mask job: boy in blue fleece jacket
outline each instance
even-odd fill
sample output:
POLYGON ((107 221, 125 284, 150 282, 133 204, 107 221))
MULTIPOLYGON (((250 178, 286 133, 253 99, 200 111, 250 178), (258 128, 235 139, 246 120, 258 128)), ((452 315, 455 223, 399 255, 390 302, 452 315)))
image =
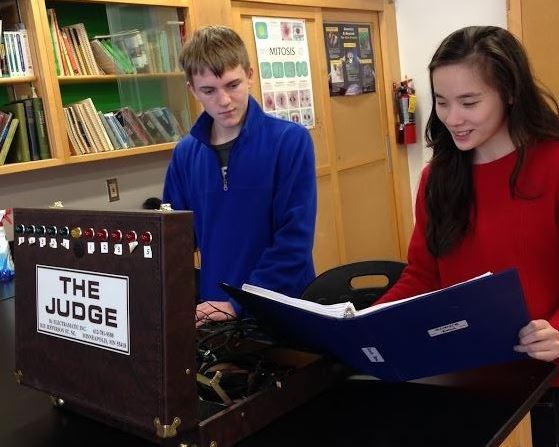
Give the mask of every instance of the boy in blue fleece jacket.
POLYGON ((315 276, 312 254, 316 213, 316 187, 314 149, 309 132, 300 125, 267 115, 249 94, 253 73, 244 43, 233 30, 222 26, 209 26, 196 31, 181 53, 181 62, 185 72, 189 90, 204 107, 204 111, 192 128, 190 133, 177 144, 166 174, 163 197, 175 210, 193 210, 196 242, 201 254, 200 294, 196 317, 198 327, 206 322, 230 319, 240 314, 241 309, 218 285, 223 282, 239 287, 245 282, 263 287, 297 298, 315 276))

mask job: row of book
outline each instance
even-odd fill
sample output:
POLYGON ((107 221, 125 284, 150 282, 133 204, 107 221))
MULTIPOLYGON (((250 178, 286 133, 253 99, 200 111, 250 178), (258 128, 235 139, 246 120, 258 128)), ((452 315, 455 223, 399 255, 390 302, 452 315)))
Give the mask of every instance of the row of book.
POLYGON ((54 9, 47 9, 47 13, 52 44, 54 52, 56 71, 57 75, 98 75, 102 74, 94 58, 93 54, 84 25, 80 23, 63 27, 59 27, 54 9))
POLYGON ((181 72, 179 55, 182 44, 182 21, 167 21, 165 29, 137 30, 126 30, 115 34, 94 36, 90 38, 83 23, 79 23, 62 27, 58 23, 55 10, 51 8, 47 11, 57 75, 69 76, 88 75, 181 72))
POLYGON ((50 148, 42 100, 40 97, 32 97, 18 100, 0 107, 0 164, 15 163, 47 159, 51 158, 50 148))
POLYGON ((164 30, 154 29, 140 31, 136 29, 109 35, 95 36, 90 42, 97 64, 106 74, 123 74, 181 72, 179 55, 182 44, 178 28, 170 27, 174 22, 164 30))
POLYGON ((176 141, 185 133, 178 121, 171 111, 165 107, 159 107, 136 113, 128 107, 123 107, 117 110, 104 113, 97 110, 91 98, 87 98, 81 101, 65 106, 64 111, 67 131, 73 155, 79 155, 117 150, 149 145, 176 141))
POLYGON ((12 31, 2 31, 2 20, 0 20, 0 75, 13 77, 30 76, 34 74, 33 65, 29 44, 28 35, 27 31, 22 24, 18 25, 19 29, 12 31))

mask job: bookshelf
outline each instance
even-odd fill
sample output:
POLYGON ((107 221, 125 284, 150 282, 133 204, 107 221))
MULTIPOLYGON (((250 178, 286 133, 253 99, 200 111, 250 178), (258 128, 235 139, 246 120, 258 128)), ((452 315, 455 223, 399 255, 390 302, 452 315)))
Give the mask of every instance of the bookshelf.
MULTIPOLYGON (((51 91, 52 87, 49 77, 44 75, 43 68, 47 62, 45 56, 46 49, 45 44, 40 37, 42 33, 42 23, 37 2, 18 2, 14 0, 10 0, 0 3, 0 18, 2 22, 2 32, 24 28, 27 32, 27 46, 33 69, 33 74, 21 76, 15 76, 7 66, 3 66, 3 75, 0 79, 0 104, 4 105, 15 100, 33 96, 33 92, 43 100, 43 106, 45 121, 45 133, 48 137, 48 141, 50 149, 50 158, 16 163, 5 164, 0 167, 0 175, 4 174, 27 171, 55 166, 63 164, 61 152, 57 151, 60 142, 57 138, 56 131, 56 120, 47 120, 47 113, 53 106, 51 91)), ((12 141, 8 155, 8 162, 13 157, 12 152, 17 142, 12 141)), ((14 140, 18 138, 17 131, 14 140)), ((26 124, 22 123, 18 128, 26 124)))
POLYGON ((71 76, 58 76, 59 84, 82 84, 104 82, 110 83, 120 80, 134 79, 139 81, 143 79, 162 79, 166 78, 177 79, 184 82, 184 77, 183 73, 159 73, 151 74, 119 74, 99 75, 97 76, 93 75, 71 76))
MULTIPOLYGON (((33 90, 42 98, 47 131, 52 155, 50 159, 25 162, 10 162, 0 166, 0 175, 15 173, 61 165, 70 165, 172 150, 177 139, 189 130, 192 115, 196 110, 187 96, 184 76, 178 62, 178 55, 189 26, 187 22, 190 0, 131 0, 127 1, 71 0, 33 1, 12 0, 2 3, 2 19, 8 9, 14 17, 7 22, 20 22, 28 30, 30 51, 34 66, 39 68, 30 76, 0 77, 0 105, 30 95, 33 90), (67 53, 67 43, 62 51, 62 29, 69 34, 76 24, 82 24, 88 42, 97 37, 125 50, 128 36, 143 40, 142 46, 131 50, 140 50, 146 67, 133 66, 134 72, 76 70, 67 53), (123 124, 118 136, 113 127, 115 120, 123 124), (143 127, 125 128, 126 119, 135 122, 131 125, 143 127), (53 33, 61 39, 59 45, 53 39, 53 33), (115 116, 104 119, 98 113, 115 116), (59 26, 53 29, 53 22, 59 26)), ((86 49, 73 47, 83 57, 86 49)), ((99 60, 96 56, 93 63, 100 67, 99 60)), ((73 43, 78 44, 76 30, 73 43)))

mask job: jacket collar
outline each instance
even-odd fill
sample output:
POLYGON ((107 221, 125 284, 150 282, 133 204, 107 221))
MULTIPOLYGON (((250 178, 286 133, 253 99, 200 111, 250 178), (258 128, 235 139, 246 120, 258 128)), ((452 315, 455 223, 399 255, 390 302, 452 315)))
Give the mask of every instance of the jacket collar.
MULTIPOLYGON (((249 97, 246 117, 238 137, 247 136, 257 126, 259 126, 265 115, 257 101, 251 96, 249 97)), ((212 125, 214 120, 205 110, 199 117, 191 129, 190 134, 201 142, 207 146, 211 146, 210 139, 212 125)))

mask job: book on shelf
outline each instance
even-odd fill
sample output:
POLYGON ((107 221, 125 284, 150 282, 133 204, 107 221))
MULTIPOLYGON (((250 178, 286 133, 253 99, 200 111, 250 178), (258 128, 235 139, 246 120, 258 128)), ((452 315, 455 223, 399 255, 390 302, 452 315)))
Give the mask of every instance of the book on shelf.
POLYGON ((17 35, 17 31, 4 31, 3 34, 5 43, 6 55, 8 66, 8 70, 9 76, 14 77, 25 76, 26 74, 23 58, 23 54, 20 49, 21 44, 21 40, 18 40, 17 35))
POLYGON ((39 141, 38 138, 37 128, 33 106, 33 103, 30 98, 25 98, 14 101, 14 103, 20 103, 23 105, 25 113, 25 120, 21 124, 26 126, 27 132, 28 143, 31 161, 41 160, 39 141))
POLYGON ((134 67, 138 73, 149 73, 148 55, 146 48, 146 41, 145 32, 135 29, 128 32, 124 32, 119 35, 117 39, 117 44, 119 44, 122 50, 124 50, 134 65, 134 67))
POLYGON ((170 135, 168 135, 158 121, 156 117, 149 113, 149 111, 145 111, 137 114, 138 118, 140 119, 154 142, 158 144, 161 143, 171 142, 170 135))
POLYGON ((91 45, 95 55, 101 67, 105 64, 112 70, 116 69, 120 73, 155 73, 180 72, 182 68, 178 58, 182 47, 180 28, 184 22, 178 21, 168 21, 164 29, 158 29, 154 28, 141 31, 137 29, 125 30, 112 34, 92 36, 91 45), (113 62, 109 61, 106 57, 111 58, 113 62))
POLYGON ((20 29, 16 31, 11 32, 13 41, 16 63, 19 76, 32 76, 34 72, 29 43, 27 30, 20 24, 20 29))
POLYGON ((68 41, 74 55, 74 57, 78 67, 78 75, 86 75, 90 74, 85 64, 85 60, 82 49, 79 44, 78 36, 76 30, 69 26, 60 28, 62 33, 66 34, 68 41))
POLYGON ((80 70, 76 55, 75 50, 73 46, 66 30, 58 29, 61 52, 63 56, 64 65, 64 71, 65 75, 72 76, 80 74, 80 70))
POLYGON ((162 73, 171 72, 170 58, 169 51, 169 46, 165 30, 153 29, 144 31, 147 41, 147 49, 148 61, 150 72, 157 73, 162 73))
POLYGON ((92 37, 103 42, 107 42, 109 38, 113 45, 113 47, 119 48, 129 59, 134 67, 134 71, 138 73, 149 73, 149 65, 146 42, 145 32, 135 29, 130 30, 125 30, 117 33, 105 35, 96 35, 92 37))
POLYGON ((71 124, 67 129, 68 132, 72 132, 77 145, 74 150, 75 154, 73 155, 87 154, 96 152, 96 150, 86 131, 84 122, 83 122, 77 112, 76 108, 69 106, 64 108, 67 110, 67 121, 71 124), (79 150, 80 154, 77 153, 79 150))
POLYGON ((3 35, 3 23, 1 17, 0 20, 0 76, 4 75, 6 69, 5 64, 5 51, 3 35))
POLYGON ((183 133, 178 122, 170 110, 166 107, 158 107, 150 109, 150 113, 154 115, 167 134, 169 134, 171 138, 171 141, 176 141, 180 138, 183 133))
POLYGON ((19 125, 17 126, 13 142, 12 141, 13 147, 9 152, 7 162, 10 163, 26 162, 31 160, 27 128, 25 107, 23 103, 19 102, 0 106, 0 110, 12 113, 14 118, 18 119, 19 125))
POLYGON ((161 142, 171 142, 176 141, 173 134, 168 132, 154 113, 152 109, 150 109, 143 112, 143 120, 149 120, 151 126, 154 127, 157 132, 162 140, 161 142))
POLYGON ((56 73, 58 76, 65 74, 62 65, 62 57, 60 49, 59 34, 59 27, 57 22, 55 10, 50 7, 47 11, 47 16, 50 34, 51 42, 53 50, 54 56, 56 73))
POLYGON ((28 99, 32 104, 32 108, 35 120, 36 133, 39 147, 39 155, 41 160, 47 159, 51 158, 50 146, 42 98, 37 96, 34 96, 28 99))
POLYGON ((86 153, 85 149, 81 141, 77 139, 78 130, 76 125, 70 113, 70 107, 63 107, 64 117, 65 118, 67 134, 70 142, 70 150, 73 155, 81 155, 86 153))
POLYGON ((7 133, 8 128, 10 122, 13 117, 13 113, 9 112, 0 111, 0 147, 7 133))
POLYGON ((76 47, 70 37, 70 31, 67 27, 61 28, 58 23, 55 9, 49 8, 47 11, 48 20, 54 56, 57 75, 71 76, 87 74, 85 68, 79 64, 76 52, 76 47))
POLYGON ((70 105, 70 109, 73 111, 81 131, 83 138, 87 141, 89 148, 89 152, 92 153, 102 152, 104 151, 101 143, 94 129, 93 125, 90 121, 88 116, 86 113, 84 105, 80 103, 75 103, 70 105))
POLYGON ((167 21, 165 29, 167 36, 167 40, 169 48, 169 55, 170 71, 181 72, 182 68, 179 57, 182 49, 183 44, 182 39, 182 30, 184 26, 184 21, 167 21))
MULTIPOLYGON (((79 72, 83 75, 100 75, 104 73, 100 70, 95 59, 84 23, 75 23, 77 24, 68 25, 60 28, 61 32, 66 34, 68 38, 68 44, 75 59, 76 59, 79 72)), ((67 70, 66 74, 71 75, 73 71, 73 67, 72 70, 67 70)))
POLYGON ((73 155, 78 155, 97 152, 103 152, 133 147, 150 145, 158 141, 153 133, 147 130, 141 118, 128 107, 124 107, 114 112, 102 113, 96 109, 90 97, 75 103, 67 105, 64 109, 67 132, 71 143, 73 155))
POLYGON ((17 118, 12 118, 6 128, 6 135, 4 136, 0 145, 0 165, 4 165, 6 161, 8 153, 12 146, 13 141, 19 122, 17 118))
POLYGON ((134 147, 134 142, 130 138, 121 123, 117 118, 114 112, 109 112, 102 114, 105 116, 106 120, 117 140, 119 145, 124 149, 134 147))
POLYGON ((183 135, 185 134, 185 130, 178 120, 175 114, 167 107, 161 107, 162 111, 165 116, 166 116, 167 120, 171 125, 174 131, 174 134, 179 138, 183 135))
POLYGON ((82 49, 88 70, 88 74, 95 75, 99 75, 103 74, 96 63, 85 27, 83 23, 78 23, 71 26, 76 30, 78 37, 79 43, 82 49))
POLYGON ((114 68, 118 74, 136 74, 136 69, 129 56, 123 49, 113 42, 111 38, 106 36, 94 36, 91 41, 91 45, 95 56, 101 68, 102 68, 105 63, 110 68, 114 63, 114 68), (112 62, 108 60, 110 58, 112 62))
POLYGON ((240 289, 222 283, 223 289, 261 323, 262 328, 279 338, 299 347, 308 348, 334 357, 358 371, 387 381, 404 381, 525 358, 525 354, 514 352, 513 347, 518 344, 518 332, 530 321, 517 271, 512 269, 496 274, 488 274, 439 290, 389 303, 385 303, 358 311, 349 303, 325 306, 317 303, 292 298, 247 284, 240 289))
POLYGON ((101 122, 112 144, 115 150, 119 149, 123 149, 124 147, 119 140, 110 124, 108 123, 107 119, 103 113, 104 112, 98 111, 98 115, 101 122))
POLYGON ((155 143, 145 128, 143 124, 130 107, 122 107, 115 112, 115 116, 121 123, 127 134, 134 143, 135 146, 145 146, 153 144, 155 143))
POLYGON ((116 60, 113 56, 109 51, 106 46, 101 43, 98 39, 94 39, 90 41, 90 42, 94 57, 97 64, 102 70, 106 74, 114 74, 125 73, 122 69, 118 64, 116 60))
POLYGON ((87 98, 78 102, 82 107, 88 122, 92 129, 92 133, 93 133, 101 151, 111 151, 115 149, 103 125, 96 108, 91 98, 87 98))
POLYGON ((148 57, 146 47, 146 41, 145 32, 137 30, 133 30, 132 32, 124 34, 120 37, 121 48, 127 53, 135 68, 137 73, 149 73, 148 57))
POLYGON ((113 57, 117 63, 117 66, 122 73, 127 74, 133 74, 137 73, 136 69, 132 61, 128 55, 120 47, 116 45, 109 39, 99 41, 108 51, 113 57))

